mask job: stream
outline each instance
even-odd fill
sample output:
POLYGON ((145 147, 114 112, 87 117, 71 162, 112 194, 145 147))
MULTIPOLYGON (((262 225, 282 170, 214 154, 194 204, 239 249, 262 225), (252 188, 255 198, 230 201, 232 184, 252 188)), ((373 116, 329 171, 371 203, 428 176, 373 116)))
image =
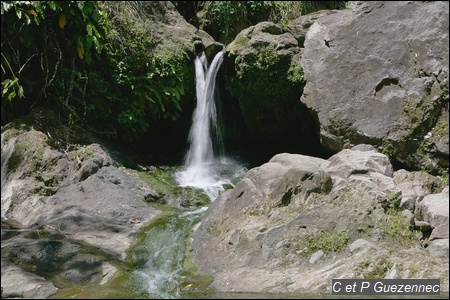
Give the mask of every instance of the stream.
POLYGON ((152 299, 158 299, 181 298, 181 284, 183 281, 183 263, 185 252, 187 238, 193 226, 200 221, 204 208, 193 212, 186 212, 170 215, 158 221, 147 231, 144 242, 133 251, 134 261, 137 261, 136 270, 132 272, 132 278, 140 292, 139 293, 143 298, 152 299))
MULTIPOLYGON (((188 138, 190 146, 187 151, 184 165, 176 167, 150 166, 143 167, 139 174, 159 179, 158 184, 163 183, 163 193, 166 197, 162 203, 152 203, 163 213, 141 229, 136 236, 136 242, 127 252, 127 261, 120 261, 88 244, 73 240, 68 240, 61 234, 51 234, 38 230, 26 231, 12 225, 2 224, 2 243, 12 236, 19 236, 24 239, 36 240, 36 246, 42 245, 42 256, 50 259, 34 260, 26 256, 25 250, 9 248, 12 257, 27 270, 39 270, 39 276, 45 276, 60 289, 49 299, 235 299, 294 299, 349 298, 344 296, 324 295, 298 295, 251 293, 219 293, 211 287, 212 276, 198 273, 197 267, 190 261, 188 248, 190 235, 194 228, 201 220, 210 203, 214 201, 223 191, 233 188, 245 174, 247 170, 244 164, 226 156, 218 122, 215 85, 215 79, 221 64, 223 52, 221 50, 214 58, 210 66, 204 53, 199 54, 195 60, 196 74, 197 106, 193 113, 193 123, 188 138), (105 261, 118 271, 103 285, 100 277, 105 261), (76 263, 76 267, 63 264, 76 263), (72 281, 65 280, 65 276, 70 277, 72 281)), ((448 298, 448 293, 436 298, 448 298)), ((353 297, 351 298, 364 298, 368 296, 353 297)), ((5 250, 2 246, 2 257, 5 250)))
MULTIPOLYGON (((58 299, 64 298, 87 299, 197 299, 201 298, 210 299, 237 298, 231 293, 218 293, 209 287, 213 277, 197 274, 195 266, 190 266, 186 256, 189 236, 195 225, 199 223, 207 207, 192 206, 185 208, 179 204, 190 199, 181 199, 196 197, 201 193, 208 196, 217 195, 224 190, 233 187, 245 173, 245 167, 235 164, 223 164, 224 172, 218 173, 217 182, 213 182, 211 186, 205 186, 203 190, 199 188, 172 186, 176 192, 177 201, 172 201, 159 207, 164 213, 155 219, 148 225, 142 228, 136 238, 137 242, 128 250, 128 258, 124 263, 116 260, 110 262, 118 269, 118 273, 105 284, 80 284, 69 287, 60 288, 58 292, 49 298, 58 299), (231 166, 237 169, 232 170, 231 166)), ((181 173, 173 171, 180 168, 155 167, 160 172, 165 172, 161 177, 171 176, 174 180, 181 173)), ((248 294, 249 298, 257 298, 254 294, 248 294)))

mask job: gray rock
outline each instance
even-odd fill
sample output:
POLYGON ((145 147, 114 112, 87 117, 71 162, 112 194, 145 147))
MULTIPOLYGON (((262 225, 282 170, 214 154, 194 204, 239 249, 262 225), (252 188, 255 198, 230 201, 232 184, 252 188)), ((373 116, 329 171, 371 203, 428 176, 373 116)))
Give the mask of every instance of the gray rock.
POLYGON ((417 227, 417 223, 415 223, 415 217, 413 213, 409 210, 407 209, 405 209, 401 212, 408 224, 412 225, 416 225, 417 227))
POLYGON ((420 221, 424 221, 431 224, 434 229, 433 230, 430 237, 429 236, 430 241, 434 239, 449 239, 449 190, 448 186, 440 193, 427 195, 417 206, 415 211, 416 219, 420 221))
POLYGON ((370 144, 377 147, 390 157, 411 167, 418 168, 425 165, 435 169, 448 168, 448 80, 449 36, 448 32, 449 10, 448 2, 383 2, 371 1, 360 6, 355 10, 345 10, 323 15, 315 19, 306 34, 301 62, 306 82, 301 101, 317 114, 319 119, 322 142, 327 148, 337 151, 341 150, 346 139, 352 144, 370 144), (414 18, 430 14, 436 17, 418 21, 414 18), (430 132, 427 142, 424 138, 430 132))
POLYGON ((227 45, 224 57, 224 70, 228 83, 228 88, 232 97, 245 117, 243 123, 250 138, 255 141, 264 141, 264 147, 275 147, 279 144, 293 143, 306 133, 301 126, 292 126, 301 121, 298 104, 299 91, 302 86, 301 70, 299 62, 301 50, 296 39, 290 30, 272 22, 266 21, 257 24, 241 31, 231 43, 227 45), (275 86, 283 87, 278 90, 275 86))
POLYGON ((311 255, 309 262, 310 264, 314 264, 315 263, 322 258, 325 257, 325 253, 321 250, 320 250, 316 252, 311 255))
POLYGON ((117 272, 117 268, 113 266, 108 262, 104 262, 102 265, 103 270, 102 279, 100 283, 101 285, 107 283, 110 279, 114 277, 117 272))
POLYGON ((359 144, 354 146, 350 149, 352 150, 363 151, 377 151, 377 150, 373 145, 363 144, 359 144))
POLYGON ((1 188, 2 240, 2 277, 3 297, 46 298, 58 290, 43 278, 13 265, 9 260, 26 265, 32 264, 35 269, 45 272, 48 267, 68 282, 83 284, 99 281, 101 274, 99 267, 103 261, 111 258, 104 258, 105 252, 120 260, 126 260, 126 251, 135 240, 135 235, 139 228, 161 213, 145 201, 147 195, 157 193, 135 174, 114 162, 105 149, 100 144, 92 144, 64 151, 57 151, 49 145, 49 136, 33 129, 26 131, 17 131, 12 128, 2 132, 2 184, 1 188), (16 230, 3 234, 3 222, 24 228, 23 232, 16 230), (91 247, 88 253, 96 253, 92 255, 83 255, 79 253, 80 241, 91 247), (37 236, 34 232, 43 232, 48 238, 37 236), (70 267, 81 264, 83 268, 70 267))
POLYGON ((429 231, 433 229, 433 227, 430 223, 423 221, 415 220, 414 224, 416 228, 417 228, 422 231, 429 231))
MULTIPOLYGON (((288 293, 324 293, 327 287, 324 281, 351 275, 361 279, 366 274, 375 273, 385 265, 389 268, 391 258, 396 264, 420 265, 443 279, 444 289, 448 289, 448 276, 440 266, 448 264, 448 257, 438 256, 430 260, 430 254, 414 239, 415 245, 406 250, 396 242, 390 228, 384 225, 389 219, 386 215, 390 201, 401 199, 401 191, 393 177, 392 167, 385 155, 372 151, 347 150, 340 152, 326 161, 301 155, 283 153, 275 156, 267 163, 248 171, 242 180, 234 188, 220 195, 207 209, 199 226, 192 232, 190 248, 194 263, 199 266, 199 271, 214 276, 212 285, 220 291, 249 292, 273 292, 282 290, 288 293), (326 242, 340 243, 341 250, 332 252, 326 242), (325 263, 317 263, 322 254, 333 257, 325 263), (321 248, 310 257, 307 250, 321 248), (366 240, 367 234, 373 237, 373 243, 366 240), (284 282, 293 283, 288 285, 278 281, 281 276, 284 282), (249 277, 242 274, 255 274, 249 277), (344 238, 345 234, 349 236, 348 240, 344 238), (301 273, 296 272, 300 267, 301 273)), ((419 275, 404 272, 399 268, 389 269, 386 276, 394 278, 408 278, 419 275)), ((403 210, 403 214, 409 224, 416 218, 410 210, 403 210)), ((426 184, 416 179, 417 184, 426 184)))
POLYGON ((384 278, 385 279, 394 279, 398 278, 398 273, 397 264, 394 264, 391 269, 390 268, 384 278))
POLYGON ((393 178, 397 186, 402 192, 402 198, 399 206, 403 209, 407 209, 414 213, 414 211, 417 203, 421 202, 426 195, 432 193, 440 192, 442 190, 443 186, 442 180, 436 177, 431 175, 424 172, 409 172, 403 169, 399 170, 394 172, 393 178))
POLYGON ((427 249, 433 257, 434 256, 443 256, 448 258, 449 256, 449 239, 436 239, 432 241, 431 241, 427 248, 427 249))
POLYGON ((27 272, 2 258, 1 263, 1 276, 2 298, 14 298, 37 299, 44 299, 56 293, 58 289, 51 283, 45 280, 44 278, 31 273, 27 272))
POLYGON ((346 178, 353 174, 365 174, 371 172, 378 172, 386 176, 391 177, 393 176, 393 169, 388 157, 386 155, 373 151, 344 150, 329 158, 330 163, 328 167, 332 172, 340 175, 346 178))
POLYGON ((355 250, 363 249, 362 250, 375 247, 376 246, 372 243, 364 239, 358 239, 349 245, 349 250, 352 254, 355 250))

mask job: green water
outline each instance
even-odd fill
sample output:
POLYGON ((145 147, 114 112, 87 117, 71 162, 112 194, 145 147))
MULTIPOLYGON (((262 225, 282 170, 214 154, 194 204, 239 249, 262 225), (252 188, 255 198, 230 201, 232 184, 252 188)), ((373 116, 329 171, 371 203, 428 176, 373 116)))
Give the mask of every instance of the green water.
POLYGON ((130 249, 129 258, 126 263, 116 265, 119 270, 118 275, 105 284, 83 285, 63 288, 50 298, 87 298, 91 299, 110 298, 165 299, 173 299, 186 297, 182 292, 183 276, 183 265, 185 246, 185 242, 193 226, 200 221, 203 209, 197 212, 185 212, 166 214, 156 220, 141 234, 140 241, 130 249))
POLYGON ((145 239, 142 244, 135 248, 133 251, 134 270, 131 275, 139 294, 142 298, 153 299, 158 299, 181 298, 181 284, 183 280, 183 262, 186 245, 186 241, 193 226, 200 221, 202 213, 198 212, 196 213, 187 213, 175 214, 161 220, 148 230, 145 239))

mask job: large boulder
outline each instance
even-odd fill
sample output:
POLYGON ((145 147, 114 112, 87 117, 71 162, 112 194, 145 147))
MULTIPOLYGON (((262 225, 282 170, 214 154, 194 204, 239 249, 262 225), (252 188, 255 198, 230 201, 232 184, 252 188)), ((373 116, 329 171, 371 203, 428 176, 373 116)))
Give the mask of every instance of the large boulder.
POLYGON ((126 257, 125 253, 134 239, 132 235, 142 224, 158 215, 159 211, 148 205, 144 200, 155 192, 135 175, 114 163, 108 153, 98 143, 62 152, 50 148, 47 143, 48 137, 40 131, 14 132, 8 130, 2 134, 2 149, 13 149, 2 165, 2 206, 1 213, 2 220, 17 223, 27 228, 40 228, 61 233, 96 246, 122 259, 126 257), (140 222, 132 222, 133 218, 140 222))
POLYGON ((449 254, 449 190, 448 187, 440 193, 428 195, 417 205, 415 212, 417 219, 430 224, 432 231, 427 235, 429 247, 433 253, 442 253, 448 256, 449 254))
POLYGON ((326 160, 305 155, 284 153, 275 155, 269 162, 248 171, 242 180, 232 189, 221 194, 207 209, 201 222, 191 235, 190 258, 199 268, 199 272, 213 276, 212 286, 220 291, 286 293, 329 293, 332 278, 441 278, 441 291, 448 291, 448 228, 448 214, 432 210, 429 203, 441 203, 439 207, 447 205, 444 199, 448 188, 440 195, 445 184, 436 177, 429 175, 423 177, 403 174, 396 176, 388 157, 370 147, 361 146, 343 150, 326 160), (427 196, 414 198, 418 202, 407 208, 400 205, 405 186, 418 185, 427 196), (439 243, 428 245, 426 228, 413 227, 422 222, 430 222, 434 229, 431 234, 439 243), (439 240, 447 237, 447 245, 439 240), (430 182, 434 182, 433 190, 428 187, 430 182))
POLYGON ((299 41, 306 31, 303 54, 300 61, 306 82, 301 99, 319 118, 322 144, 329 149, 339 152, 345 143, 357 144, 364 143, 374 145, 396 162, 415 169, 425 168, 430 171, 438 172, 449 166, 448 97, 449 47, 449 3, 445 1, 419 2, 386 1, 350 2, 350 9, 328 13, 315 14, 315 18, 305 16, 296 21, 291 27, 299 41))
POLYGON ((44 278, 31 273, 27 272, 2 258, 1 261, 1 273, 2 285, 1 298, 15 298, 38 299, 45 299, 57 292, 57 288, 52 283, 45 280, 44 278))

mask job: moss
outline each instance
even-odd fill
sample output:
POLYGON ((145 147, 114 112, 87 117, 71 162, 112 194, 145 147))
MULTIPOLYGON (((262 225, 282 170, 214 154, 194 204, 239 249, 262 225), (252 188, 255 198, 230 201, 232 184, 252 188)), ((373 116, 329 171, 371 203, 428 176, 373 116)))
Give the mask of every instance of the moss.
POLYGON ((416 110, 417 106, 412 100, 411 98, 407 97, 404 101, 404 111, 408 117, 413 118, 416 110))
POLYGON ((405 115, 409 117, 410 123, 406 129, 412 131, 410 135, 396 143, 393 148, 392 156, 384 153, 390 157, 396 157, 398 161, 414 169, 421 169, 431 174, 437 174, 442 173, 442 168, 446 165, 444 160, 440 158, 440 154, 437 148, 436 143, 449 135, 448 124, 448 120, 443 117, 441 111, 445 109, 448 105, 448 88, 441 88, 439 82, 435 81, 430 81, 425 88, 424 94, 426 98, 420 99, 408 97, 404 99, 403 108, 405 115))
POLYGON ((289 57, 281 57, 275 50, 268 48, 260 48, 257 52, 246 55, 238 55, 235 59, 235 77, 227 77, 227 84, 233 97, 238 100, 242 114, 246 116, 245 121, 251 136, 279 136, 279 131, 284 131, 299 119, 299 100, 304 82, 303 77, 303 72, 300 65, 296 61, 291 61, 289 57))
POLYGON ((25 150, 22 148, 26 148, 24 144, 16 144, 14 150, 9 159, 8 162, 7 167, 8 165, 8 170, 12 170, 16 169, 19 165, 24 159, 24 154, 25 150))
POLYGON ((197 265, 193 263, 193 259, 191 255, 186 255, 183 264, 183 270, 181 273, 181 277, 183 280, 181 283, 182 289, 187 292, 196 292, 200 291, 203 293, 214 292, 215 290, 210 286, 214 279, 213 275, 204 274, 200 273, 197 265))
POLYGON ((240 36, 227 46, 227 51, 231 53, 232 54, 236 54, 236 48, 246 47, 250 39, 248 37, 244 36, 240 36))
POLYGON ((439 118, 434 128, 434 135, 436 139, 439 139, 445 136, 449 136, 449 122, 442 117, 440 118, 439 118))
POLYGON ((33 175, 41 168, 41 164, 43 152, 42 148, 38 147, 39 143, 34 143, 31 141, 23 141, 17 140, 15 146, 14 150, 8 161, 8 169, 13 170, 20 166, 23 162, 27 169, 27 170, 23 172, 27 175, 33 175))
MULTIPOLYGON (((145 171, 139 171, 133 170, 142 180, 148 183, 150 187, 151 187, 159 194, 163 197, 173 199, 175 196, 173 190, 177 185, 175 179, 170 175, 171 169, 164 167, 151 167, 145 171)), ((164 201, 166 202, 170 199, 164 201)), ((143 168, 144 170, 147 168, 143 168)))
POLYGON ((449 185, 449 169, 447 168, 448 169, 443 169, 443 170, 438 178, 440 182, 440 186, 444 187, 448 185, 449 185))
POLYGON ((421 265, 417 264, 408 264, 406 268, 410 270, 410 277, 415 277, 418 273, 423 267, 421 265))
POLYGON ((351 200, 352 196, 353 196, 354 192, 353 188, 350 186, 346 186, 348 187, 339 190, 338 195, 342 200, 342 201, 346 201, 351 200))
POLYGON ((87 160, 94 157, 95 152, 89 149, 84 149, 82 150, 78 150, 70 154, 70 159, 72 160, 76 160, 78 156, 82 161, 87 160))
POLYGON ((337 252, 345 250, 348 242, 350 238, 347 232, 343 231, 327 231, 322 229, 317 233, 307 233, 304 239, 302 245, 308 249, 303 253, 309 255, 319 250, 326 252, 337 252))
POLYGON ((168 204, 177 207, 192 208, 206 206, 210 204, 210 200, 203 190, 192 187, 180 187, 173 176, 174 173, 180 169, 173 167, 156 167, 152 166, 147 171, 146 168, 141 168, 146 171, 133 170, 142 180, 148 183, 150 187, 156 191, 157 195, 149 195, 146 199, 146 201, 158 204, 168 204))

